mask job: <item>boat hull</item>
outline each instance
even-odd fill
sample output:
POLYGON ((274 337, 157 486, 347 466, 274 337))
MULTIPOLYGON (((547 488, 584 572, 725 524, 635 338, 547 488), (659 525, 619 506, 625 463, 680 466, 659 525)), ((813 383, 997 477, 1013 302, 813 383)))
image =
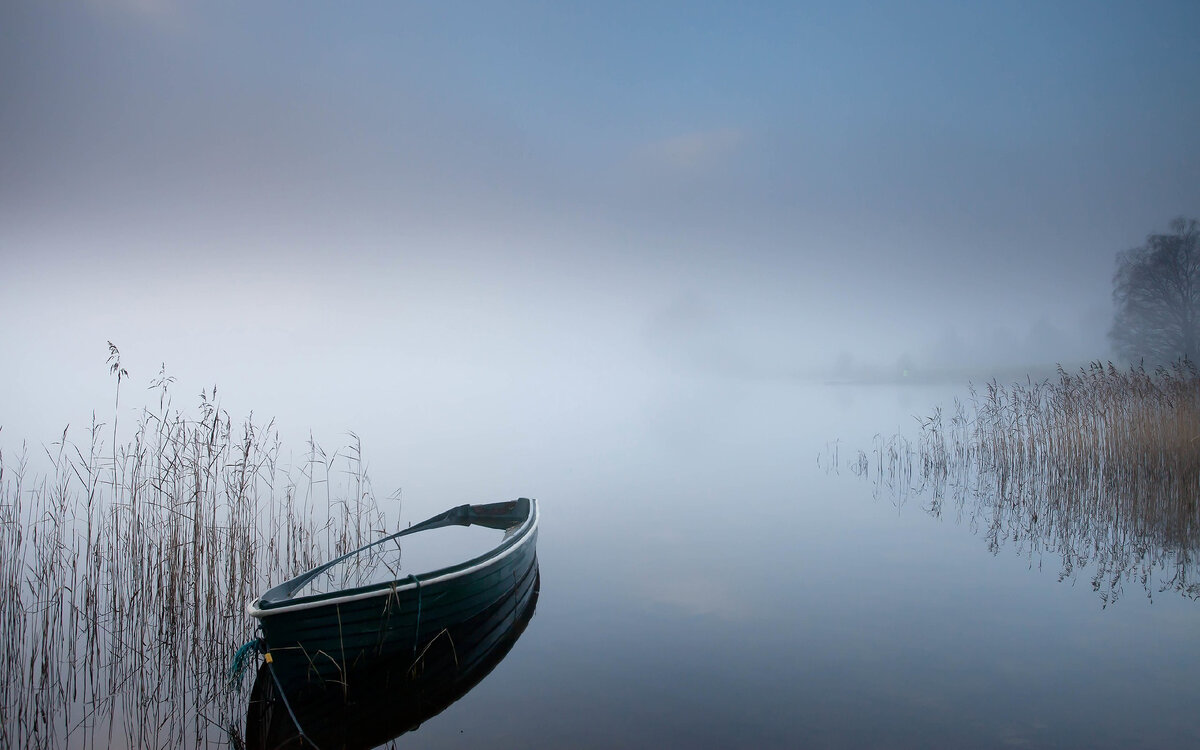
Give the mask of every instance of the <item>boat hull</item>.
POLYGON ((372 664, 406 655, 414 659, 428 643, 449 628, 477 616, 513 594, 536 567, 537 512, 535 502, 530 502, 529 516, 513 537, 491 554, 467 565, 403 579, 369 590, 268 608, 253 606, 251 612, 258 618, 269 658, 279 678, 286 683, 325 682, 344 685, 353 674, 370 668, 372 664))
POLYGON ((329 682, 276 683, 264 665, 257 676, 247 713, 246 746, 250 748, 320 747, 373 748, 417 727, 462 697, 499 664, 525 629, 535 610, 540 587, 539 571, 536 562, 511 592, 481 612, 447 627, 411 660, 406 654, 373 661, 353 674, 346 685, 329 682), (280 701, 279 686, 285 687, 291 712, 280 701), (300 726, 311 744, 302 741, 300 726))

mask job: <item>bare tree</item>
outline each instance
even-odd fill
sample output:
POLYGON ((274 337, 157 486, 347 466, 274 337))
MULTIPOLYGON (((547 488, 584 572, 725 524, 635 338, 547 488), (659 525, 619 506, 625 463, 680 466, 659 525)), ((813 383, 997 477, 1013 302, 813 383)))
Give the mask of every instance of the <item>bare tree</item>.
POLYGON ((1186 220, 1182 217, 1172 221, 1169 234, 1151 234, 1143 245, 1118 254, 1113 295, 1116 310, 1109 337, 1116 354, 1129 360, 1145 359, 1150 362, 1165 363, 1182 357, 1194 360, 1200 350, 1200 224, 1194 219, 1186 220))

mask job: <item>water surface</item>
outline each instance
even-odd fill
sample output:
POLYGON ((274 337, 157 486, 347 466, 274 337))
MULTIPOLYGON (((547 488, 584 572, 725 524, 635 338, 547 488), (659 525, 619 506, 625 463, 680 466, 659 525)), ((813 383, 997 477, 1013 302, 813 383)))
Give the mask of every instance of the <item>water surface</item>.
POLYGON ((529 457, 531 493, 542 501, 542 599, 525 638, 488 680, 419 733, 424 747, 464 747, 485 741, 503 747, 797 747, 1178 747, 1200 742, 1197 718, 1200 606, 1186 597, 1127 582, 1113 604, 1096 595, 1086 566, 1063 577, 1061 557, 1009 539, 992 551, 978 528, 949 511, 933 517, 912 496, 903 502, 843 468, 853 448, 871 449, 877 434, 916 433, 914 416, 959 394, 944 388, 805 386, 784 382, 713 381, 694 382, 605 430, 581 430, 573 441, 546 441, 544 455, 529 457), (831 468, 832 442, 838 441, 840 471, 831 468))
MULTIPOLYGON (((523 636, 471 692, 396 742, 432 748, 690 747, 1014 747, 1172 748, 1199 744, 1200 604, 1158 583, 1172 573, 1171 560, 1155 560, 1147 584, 1132 576, 1093 586, 1094 567, 1075 554, 1067 567, 1060 549, 1019 528, 991 538, 971 504, 944 498, 940 513, 929 513, 932 498, 853 472, 857 450, 886 454, 894 435, 917 436, 917 416, 964 393, 948 387, 809 385, 794 380, 673 375, 559 383, 551 378, 478 401, 455 420, 407 423, 416 395, 379 406, 355 428, 379 495, 401 486, 400 500, 380 500, 395 530, 457 505, 534 497, 540 501, 540 598, 523 636)), ((130 704, 115 703, 117 725, 170 713, 190 688, 184 683, 158 706, 121 716, 130 704)), ((364 477, 309 474, 317 498, 333 484, 361 494, 364 477)), ((250 638, 253 621, 215 623, 221 638, 250 638)), ((153 670, 135 664, 125 671, 150 681, 140 695, 157 695, 153 670)), ((454 558, 462 541, 425 552, 454 558)), ((201 726, 198 732, 220 738, 222 728, 201 726)), ((307 407, 282 422, 301 425, 307 407)), ((314 507, 307 498, 288 512, 314 507)), ((334 502, 339 513, 359 506, 334 502)))

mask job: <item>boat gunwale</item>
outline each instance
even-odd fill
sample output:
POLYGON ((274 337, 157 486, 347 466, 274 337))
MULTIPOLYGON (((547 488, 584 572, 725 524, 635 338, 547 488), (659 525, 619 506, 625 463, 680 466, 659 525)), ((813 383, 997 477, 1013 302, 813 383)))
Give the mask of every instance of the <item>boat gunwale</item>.
POLYGON ((274 615, 357 601, 387 595, 392 595, 468 575, 490 566, 510 555, 531 539, 538 526, 539 514, 536 499, 530 499, 530 510, 528 518, 519 526, 514 534, 491 550, 470 560, 417 575, 344 591, 329 592, 311 595, 273 605, 259 606, 263 603, 262 596, 247 605, 247 614, 260 620, 274 615))

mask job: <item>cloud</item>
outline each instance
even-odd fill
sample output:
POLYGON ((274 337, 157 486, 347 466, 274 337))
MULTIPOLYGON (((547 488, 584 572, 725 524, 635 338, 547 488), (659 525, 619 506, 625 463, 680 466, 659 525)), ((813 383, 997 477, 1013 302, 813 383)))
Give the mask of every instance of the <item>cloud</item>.
POLYGON ((721 161, 737 150, 744 140, 744 132, 731 128, 723 128, 715 130, 692 132, 678 135, 646 145, 641 149, 640 156, 649 161, 678 169, 692 170, 705 168, 721 161))
POLYGON ((129 22, 158 31, 177 32, 184 28, 185 10, 179 0, 88 0, 85 4, 95 15, 109 18, 114 23, 121 24, 129 22))
POLYGON ((178 3, 174 0, 90 0, 90 6, 103 10, 150 16, 161 16, 173 13, 178 10, 178 3))

